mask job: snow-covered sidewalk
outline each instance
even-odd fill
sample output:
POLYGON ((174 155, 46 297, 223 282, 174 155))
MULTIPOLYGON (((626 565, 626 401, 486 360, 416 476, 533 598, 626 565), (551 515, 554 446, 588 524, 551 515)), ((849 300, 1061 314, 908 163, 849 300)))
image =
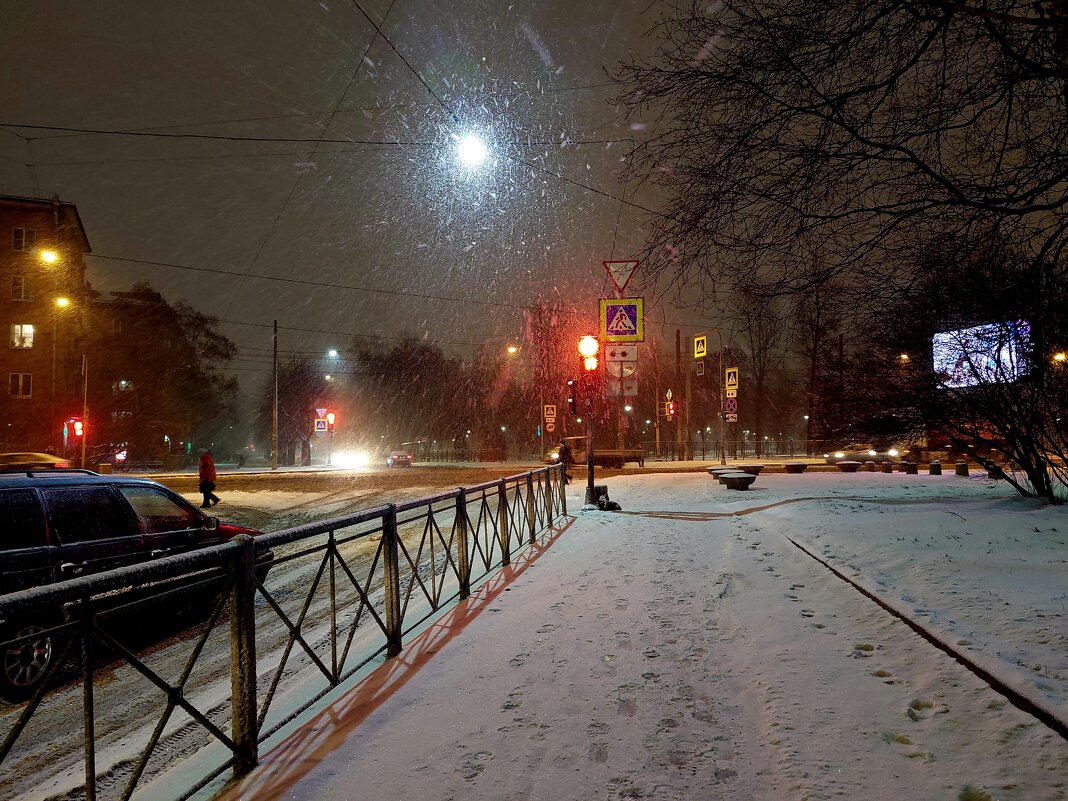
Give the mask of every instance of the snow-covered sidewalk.
MULTIPOLYGON (((1068 743, 797 547, 801 545, 1063 720, 1068 716, 1068 509, 1040 507, 987 480, 872 473, 761 476, 749 492, 728 492, 705 474, 622 475, 607 482, 623 513, 581 513, 545 547, 520 554, 513 568, 483 584, 472 597, 407 644, 404 653, 262 754, 260 768, 221 795, 230 799, 591 799, 820 799, 841 796, 874 799, 1063 799, 1068 796, 1068 743)), ((569 509, 578 510, 583 486, 570 486, 569 509)))

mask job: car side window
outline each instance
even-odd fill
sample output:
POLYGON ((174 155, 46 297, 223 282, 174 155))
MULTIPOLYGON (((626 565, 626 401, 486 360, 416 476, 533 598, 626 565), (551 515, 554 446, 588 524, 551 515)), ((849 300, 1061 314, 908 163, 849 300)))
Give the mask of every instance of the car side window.
POLYGON ((141 521, 146 533, 163 533, 200 527, 200 517, 193 509, 183 506, 162 491, 147 487, 120 487, 119 491, 130 504, 141 521))
POLYGON ((36 493, 32 489, 0 490, 0 520, 4 521, 0 529, 0 551, 46 546, 44 515, 36 493))
POLYGON ((43 490, 52 531, 61 544, 67 544, 127 536, 133 534, 128 515, 117 497, 105 486, 50 489, 43 490))

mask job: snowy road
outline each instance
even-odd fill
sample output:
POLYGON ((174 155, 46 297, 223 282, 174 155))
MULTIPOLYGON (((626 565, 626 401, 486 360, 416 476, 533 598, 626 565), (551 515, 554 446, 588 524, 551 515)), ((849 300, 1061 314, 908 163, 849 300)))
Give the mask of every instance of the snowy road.
POLYGON ((341 698, 262 759, 261 767, 224 798, 342 799, 361 796, 389 798, 425 796, 472 799, 648 798, 659 799, 1018 799, 1050 801, 1068 796, 1068 743, 789 542, 798 539, 910 610, 915 619, 945 633, 1062 715, 1068 686, 1065 570, 1066 509, 1037 508, 989 482, 945 477, 823 474, 808 476, 762 476, 750 493, 730 493, 702 475, 616 477, 607 483, 626 514, 583 513, 553 544, 503 584, 489 584, 439 628, 453 635, 445 642, 436 631, 370 686, 341 698))

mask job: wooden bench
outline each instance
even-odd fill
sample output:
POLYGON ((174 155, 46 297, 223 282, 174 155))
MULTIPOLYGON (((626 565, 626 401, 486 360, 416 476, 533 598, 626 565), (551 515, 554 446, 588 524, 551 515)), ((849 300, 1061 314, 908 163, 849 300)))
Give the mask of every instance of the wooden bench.
POLYGON ((731 473, 725 473, 719 476, 719 481, 730 490, 747 490, 752 483, 756 481, 756 475, 745 472, 735 472, 731 473))
POLYGON ((784 471, 789 474, 799 474, 804 472, 808 464, 803 462, 794 462, 790 463, 784 463, 784 471))

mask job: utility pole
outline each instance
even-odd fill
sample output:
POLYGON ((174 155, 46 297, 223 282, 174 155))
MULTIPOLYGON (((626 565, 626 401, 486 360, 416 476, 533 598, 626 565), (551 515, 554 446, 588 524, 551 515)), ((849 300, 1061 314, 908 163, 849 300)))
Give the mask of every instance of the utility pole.
POLYGON ((718 400, 720 465, 725 465, 724 419, 725 415, 723 394, 724 390, 724 351, 722 335, 717 327, 716 332, 719 342, 719 363, 717 373, 715 377, 718 388, 718 400))
POLYGON ((273 394, 272 417, 272 457, 271 470, 277 470, 278 466, 278 408, 279 404, 278 387, 278 327, 277 320, 273 321, 273 394))
MULTIPOLYGON (((681 344, 681 329, 676 329, 675 343, 676 345, 676 363, 675 388, 682 386, 682 365, 681 344)), ((676 453, 675 460, 680 462, 683 458, 682 415, 678 415, 675 422, 676 434, 676 453)))
POLYGON ((90 427, 88 417, 87 392, 88 378, 88 367, 87 356, 83 353, 82 360, 83 386, 83 429, 81 455, 81 468, 85 470, 86 464, 86 455, 87 443, 90 427))
POLYGON ((692 460, 693 456, 693 447, 691 417, 690 409, 691 405, 692 374, 693 372, 691 362, 689 355, 693 350, 692 337, 686 337, 686 350, 687 354, 686 365, 685 396, 683 411, 681 419, 685 421, 686 439, 686 454, 687 460, 692 460))

